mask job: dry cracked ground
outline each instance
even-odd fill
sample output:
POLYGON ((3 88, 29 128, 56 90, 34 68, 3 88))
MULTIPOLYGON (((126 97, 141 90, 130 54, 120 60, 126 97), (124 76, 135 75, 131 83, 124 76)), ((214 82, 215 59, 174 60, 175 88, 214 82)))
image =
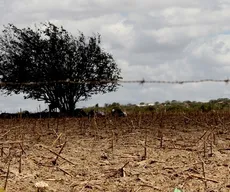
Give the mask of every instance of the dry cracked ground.
POLYGON ((0 120, 0 186, 10 192, 34 192, 38 191, 53 192, 72 192, 101 191, 121 192, 174 191, 175 188, 190 192, 207 191, 225 192, 230 191, 229 165, 230 159, 230 136, 227 116, 223 117, 220 122, 214 123, 206 121, 209 117, 197 119, 196 116, 186 117, 182 115, 167 115, 163 116, 145 115, 136 115, 124 118, 79 119, 75 118, 49 119, 10 119, 0 120), (46 186, 43 190, 35 186, 40 182, 44 182, 46 186))

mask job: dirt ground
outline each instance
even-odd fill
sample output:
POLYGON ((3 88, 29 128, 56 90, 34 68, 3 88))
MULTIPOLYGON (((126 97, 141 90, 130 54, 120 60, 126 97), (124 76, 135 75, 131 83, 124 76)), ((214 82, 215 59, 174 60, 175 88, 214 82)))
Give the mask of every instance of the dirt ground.
POLYGON ((230 154, 230 139, 228 119, 228 114, 224 116, 203 115, 149 115, 151 114, 130 116, 123 118, 100 118, 91 120, 80 118, 44 119, 10 119, 0 120, 0 188, 6 187, 6 191, 13 192, 34 192, 39 190, 34 186, 39 182, 43 181, 48 186, 42 191, 49 192, 78 192, 95 191, 126 192, 172 191, 176 188, 189 192, 208 191, 224 192, 230 191, 230 154))

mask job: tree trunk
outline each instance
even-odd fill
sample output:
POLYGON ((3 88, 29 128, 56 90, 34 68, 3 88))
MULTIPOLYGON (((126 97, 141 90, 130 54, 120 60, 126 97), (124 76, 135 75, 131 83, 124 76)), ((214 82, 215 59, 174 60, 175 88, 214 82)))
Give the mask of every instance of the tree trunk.
POLYGON ((68 108, 69 106, 69 115, 73 117, 74 116, 75 104, 72 99, 71 102, 70 100, 68 106, 69 104, 68 108))
POLYGON ((51 102, 51 106, 57 107, 60 111, 61 114, 69 116, 74 116, 75 104, 74 99, 75 98, 70 95, 66 96, 65 95, 61 95, 57 97, 56 96, 56 100, 51 102))
POLYGON ((69 99, 65 105, 65 107, 64 105, 62 110, 60 110, 60 111, 65 114, 71 117, 73 117, 74 116, 75 104, 73 101, 73 99, 69 99))

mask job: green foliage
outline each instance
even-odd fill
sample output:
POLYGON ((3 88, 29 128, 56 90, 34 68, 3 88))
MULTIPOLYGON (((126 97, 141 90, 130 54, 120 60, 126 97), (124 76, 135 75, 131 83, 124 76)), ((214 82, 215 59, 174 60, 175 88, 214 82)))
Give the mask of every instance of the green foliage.
POLYGON ((174 192, 181 192, 183 191, 177 188, 176 189, 175 187, 174 192))
POLYGON ((28 28, 19 29, 12 24, 6 25, 0 40, 0 74, 2 82, 13 82, 14 84, 3 86, 4 93, 8 95, 13 93, 17 94, 24 93, 26 98, 31 98, 37 100, 41 100, 55 105, 59 108, 61 112, 73 112, 75 106, 78 101, 89 99, 94 94, 116 91, 119 85, 116 81, 123 78, 120 75, 120 71, 111 54, 104 51, 100 46, 101 42, 101 38, 99 34, 86 38, 81 32, 77 38, 73 36, 62 27, 59 28, 52 23, 47 23, 38 28, 34 29, 28 28), (69 83, 72 82, 91 81, 96 82, 102 80, 115 81, 111 83, 69 83), (28 83, 31 82, 47 82, 36 86, 24 86, 20 83, 28 83), (63 83, 56 82, 61 79, 63 83))
POLYGON ((114 107, 117 108, 115 107, 119 108, 120 106, 120 104, 116 102, 113 102, 110 106, 114 108, 114 107))
POLYGON ((158 112, 162 111, 175 112, 195 112, 200 111, 205 112, 209 112, 213 110, 230 110, 230 99, 226 98, 222 98, 215 100, 211 100, 208 102, 204 102, 188 101, 180 102, 175 100, 169 101, 167 101, 163 103, 155 102, 154 106, 143 106, 139 107, 136 105, 129 104, 120 106, 119 103, 107 104, 106 103, 106 107, 111 109, 111 106, 118 106, 128 112, 143 112, 141 113, 148 112, 158 112))
MULTIPOLYGON (((174 113, 181 112, 205 112, 210 112, 214 110, 230 110, 230 99, 223 99, 212 100, 209 102, 204 102, 188 101, 188 100, 183 102, 175 101, 172 102, 168 101, 161 103, 157 102, 154 106, 142 106, 140 107, 134 104, 129 103, 126 105, 122 105, 116 102, 114 102, 111 104, 105 104, 105 106, 98 109, 107 113, 111 113, 111 110, 114 108, 121 109, 125 111, 129 114, 135 113, 139 113, 139 112, 143 114, 146 113, 156 113, 163 112, 165 111, 174 113)), ((86 109, 87 112, 96 107, 90 107, 86 109)))

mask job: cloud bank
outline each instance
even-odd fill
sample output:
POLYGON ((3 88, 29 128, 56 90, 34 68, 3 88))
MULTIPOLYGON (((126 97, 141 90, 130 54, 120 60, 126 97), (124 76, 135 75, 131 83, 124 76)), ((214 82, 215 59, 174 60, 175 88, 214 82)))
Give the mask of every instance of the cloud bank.
MULTIPOLYGON (((14 0, 8 1, 0 0, 0 30, 5 25, 12 23, 19 27, 33 26, 34 23, 49 21, 62 26, 74 35, 78 35, 78 30, 82 31, 85 35, 92 35, 92 33, 99 32, 102 37, 103 47, 112 54, 122 71, 122 75, 125 80, 139 80, 143 79, 150 80, 192 80, 212 78, 213 79, 224 79, 229 78, 230 66, 230 26, 228 22, 230 18, 230 2, 227 0, 195 0, 191 1, 185 0, 163 0, 159 1, 143 0, 138 2, 131 0, 81 0, 77 1, 71 0, 62 1, 58 0, 24 0, 18 1, 14 0)), ((204 83, 200 84, 171 85, 157 84, 146 84, 142 85, 134 84, 125 84, 116 92, 103 95, 96 95, 89 100, 78 104, 79 107, 100 104, 116 102, 124 103, 131 103, 150 102, 172 100, 200 100, 204 101, 221 97, 229 97, 230 93, 229 85, 218 83, 204 83)), ((17 111, 21 108, 35 111, 40 103, 43 108, 47 107, 42 102, 38 102, 31 100, 23 100, 23 95, 7 97, 0 96, 0 111, 17 111)))

